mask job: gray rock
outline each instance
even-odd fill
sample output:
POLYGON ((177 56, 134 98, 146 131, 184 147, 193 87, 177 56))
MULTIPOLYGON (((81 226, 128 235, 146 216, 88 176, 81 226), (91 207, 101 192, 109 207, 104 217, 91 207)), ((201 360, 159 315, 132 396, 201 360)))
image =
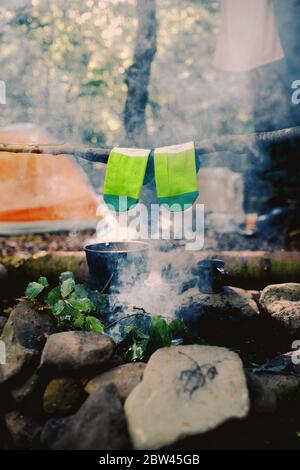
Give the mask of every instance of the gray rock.
POLYGON ((85 391, 89 394, 97 390, 110 383, 114 383, 118 390, 121 400, 124 401, 133 389, 135 387, 139 384, 142 379, 144 370, 147 364, 143 363, 132 363, 130 364, 125 364, 105 372, 95 377, 88 382, 85 387, 85 391))
POLYGON ((249 398, 242 363, 238 355, 224 348, 193 345, 159 349, 152 355, 145 369, 143 380, 131 393, 125 403, 125 411, 132 441, 135 449, 153 450, 168 446, 183 438, 205 433, 214 429, 229 419, 234 418, 244 418, 249 413, 249 398))
POLYGON ((260 313, 256 302, 253 297, 252 291, 249 292, 240 288, 230 287, 225 287, 221 293, 215 294, 205 294, 200 292, 195 288, 190 289, 181 295, 181 304, 175 315, 182 318, 192 331, 203 336, 207 335, 208 339, 217 340, 220 333, 222 340, 226 339, 232 335, 240 338, 244 333, 248 334, 249 328, 259 317, 260 313))
POLYGON ((16 404, 11 394, 11 392, 8 385, 4 384, 5 385, 0 385, 0 417, 16 408, 16 404))
POLYGON ((44 392, 43 399, 43 408, 46 414, 58 417, 62 417, 70 415, 77 411, 84 400, 85 396, 81 382, 73 378, 56 378, 49 382, 44 392))
POLYGON ((13 445, 13 443, 10 435, 8 431, 4 420, 2 416, 0 414, 0 450, 11 450, 13 445))
POLYGON ((1 263, 0 264, 0 280, 3 280, 7 278, 8 276, 8 271, 6 267, 1 263))
POLYGON ((270 414, 274 413, 277 409, 277 399, 275 394, 273 390, 269 390, 265 385, 263 381, 256 375, 247 371, 247 382, 250 398, 251 408, 251 412, 259 414, 270 414))
POLYGON ((55 331, 54 324, 52 317, 46 313, 35 312, 27 302, 20 302, 13 310, 4 327, 0 340, 4 343, 6 350, 6 363, 0 365, 0 383, 12 382, 16 382, 20 383, 28 377, 38 363, 41 351, 46 337, 55 331))
MULTIPOLYGON (((113 384, 109 384, 90 395, 76 414, 62 423, 56 423, 56 428, 58 431, 57 438, 55 438, 55 433, 52 426, 52 432, 48 430, 48 441, 52 442, 51 449, 66 450, 122 450, 130 448, 130 444, 128 436, 126 422, 121 402, 116 388, 113 384)), ((47 438, 44 433, 43 439, 47 438)))
POLYGON ((287 374, 266 372, 263 372, 256 375, 269 393, 272 394, 272 393, 276 396, 277 404, 285 403, 289 401, 294 398, 296 394, 300 391, 300 377, 291 374, 287 374))
POLYGON ((41 433, 41 444, 43 448, 50 449, 54 447, 55 445, 64 435, 67 423, 71 420, 70 416, 58 419, 49 419, 46 423, 41 433))
POLYGON ((57 333, 50 336, 47 341, 42 354, 40 366, 40 370, 46 370, 55 374, 83 374, 92 371, 101 369, 111 358, 114 352, 114 344, 110 337, 98 333, 82 331, 69 331, 67 332, 57 333))
POLYGON ((20 449, 33 449, 39 447, 39 440, 40 434, 42 430, 42 425, 37 421, 33 418, 28 416, 23 415, 17 411, 13 411, 5 415, 5 422, 8 430, 12 438, 14 446, 20 449))
POLYGON ((247 290, 247 293, 251 296, 254 301, 259 302, 260 295, 260 291, 256 290, 247 290))
POLYGON ((24 409, 28 413, 29 411, 34 413, 40 411, 41 411, 42 399, 41 400, 43 389, 45 386, 43 378, 34 372, 26 381, 19 386, 11 389, 11 394, 13 398, 19 409, 24 409))
POLYGON ((285 327, 290 334, 296 334, 300 328, 300 284, 294 283, 287 283, 285 284, 280 284, 267 286, 261 293, 260 302, 266 313, 279 322, 285 327))
POLYGON ((3 316, 0 316, 0 335, 1 335, 5 325, 7 321, 7 318, 3 316))

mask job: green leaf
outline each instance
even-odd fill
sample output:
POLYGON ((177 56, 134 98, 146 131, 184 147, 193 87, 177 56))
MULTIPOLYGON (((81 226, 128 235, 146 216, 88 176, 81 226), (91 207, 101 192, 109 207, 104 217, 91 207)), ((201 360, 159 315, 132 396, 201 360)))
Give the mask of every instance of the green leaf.
POLYGON ((134 361, 138 360, 142 360, 144 356, 145 351, 144 350, 143 345, 140 343, 133 343, 131 350, 132 354, 132 360, 134 361))
POLYGON ((40 276, 37 282, 45 287, 48 287, 49 285, 47 278, 42 276, 41 278, 40 276))
POLYGON ((69 279, 73 279, 74 281, 74 275, 71 271, 68 271, 61 273, 59 277, 60 282, 62 282, 69 279))
POLYGON ((208 345, 208 343, 202 338, 197 336, 192 338, 193 339, 192 343, 194 344, 201 345, 208 345))
POLYGON ((30 299, 34 299, 35 298, 44 290, 46 286, 38 282, 33 282, 29 283, 25 291, 25 296, 30 299))
POLYGON ((154 316, 151 320, 149 331, 151 342, 151 346, 155 349, 162 347, 171 346, 171 338, 169 328, 167 322, 163 318, 158 316, 154 316))
POLYGON ((91 300, 94 306, 94 309, 97 310, 102 310, 108 307, 108 296, 97 291, 89 291, 88 296, 91 300))
POLYGON ((76 284, 74 288, 74 292, 72 293, 72 297, 75 298, 87 298, 89 297, 89 293, 85 286, 82 284, 76 284))
POLYGON ((251 369, 251 372, 255 374, 257 373, 266 372, 279 373, 285 371, 287 367, 287 364, 283 364, 278 366, 268 367, 264 366, 264 365, 259 367, 255 367, 251 369))
POLYGON ((130 361, 135 362, 133 361, 143 360, 145 357, 146 345, 142 343, 134 342, 126 352, 126 358, 130 361))
POLYGON ((149 339, 149 335, 147 331, 143 331, 142 329, 138 328, 135 326, 127 326, 124 328, 124 332, 126 336, 130 336, 136 339, 149 339))
POLYGON ((77 328, 81 328, 82 329, 85 323, 85 319, 86 320, 83 314, 79 312, 74 312, 74 313, 72 317, 72 321, 73 325, 77 328))
POLYGON ((76 298, 71 298, 67 300, 67 303, 75 310, 79 312, 91 312, 93 309, 93 305, 89 298, 82 298, 74 299, 76 298))
POLYGON ((64 300, 57 300, 59 301, 55 303, 51 306, 51 310, 54 316, 56 317, 61 316, 65 309, 66 304, 64 300))
POLYGON ((75 282, 74 279, 70 278, 67 279, 62 282, 62 283, 60 288, 62 297, 65 298, 69 296, 73 290, 75 286, 75 282))
POLYGON ((46 303, 47 303, 51 306, 52 306, 56 303, 57 303, 60 298, 61 293, 60 291, 60 287, 56 286, 58 287, 53 288, 48 294, 46 298, 46 303))
POLYGON ((169 324, 169 329, 170 333, 174 336, 181 336, 187 333, 187 328, 183 321, 179 319, 173 319, 169 324))
POLYGON ((91 331, 99 333, 104 333, 104 327, 100 320, 93 316, 87 316, 85 319, 85 328, 87 331, 91 331))
POLYGON ((287 364, 284 364, 280 365, 264 369, 270 372, 275 372, 273 373, 285 371, 287 367, 287 364))

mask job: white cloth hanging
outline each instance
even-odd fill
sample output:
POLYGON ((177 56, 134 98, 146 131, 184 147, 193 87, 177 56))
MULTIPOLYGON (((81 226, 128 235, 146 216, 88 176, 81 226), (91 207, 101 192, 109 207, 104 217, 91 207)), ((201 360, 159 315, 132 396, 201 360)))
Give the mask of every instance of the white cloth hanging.
POLYGON ((221 15, 221 20, 220 31, 215 52, 213 63, 217 68, 227 71, 238 72, 246 72, 266 64, 282 59, 284 54, 276 23, 273 0, 223 0, 221 15))

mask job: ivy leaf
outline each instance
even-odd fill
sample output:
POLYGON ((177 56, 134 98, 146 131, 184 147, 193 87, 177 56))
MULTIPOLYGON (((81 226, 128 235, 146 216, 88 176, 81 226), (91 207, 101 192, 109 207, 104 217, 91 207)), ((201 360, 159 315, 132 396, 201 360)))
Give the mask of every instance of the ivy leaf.
POLYGON ((101 293, 97 291, 89 291, 88 296, 91 300, 94 306, 94 309, 97 310, 102 310, 108 307, 108 299, 107 295, 101 293))
POLYGON ((208 344, 203 338, 196 336, 197 337, 191 336, 192 342, 194 344, 207 346, 208 344))
POLYGON ((63 283, 63 281, 70 279, 73 279, 74 281, 74 275, 71 271, 67 271, 62 273, 61 273, 59 277, 60 282, 63 283))
POLYGON ((93 309, 93 305, 89 298, 71 298, 67 300, 67 303, 75 310, 79 312, 91 312, 93 309))
POLYGON ((149 334, 141 329, 137 328, 134 326, 127 326, 124 331, 126 335, 129 335, 136 339, 140 340, 147 339, 148 341, 149 337, 149 334))
POLYGON ((87 331, 91 331, 103 334, 104 332, 104 327, 100 320, 93 316, 87 316, 85 319, 85 328, 87 331))
POLYGON ((72 297, 75 298, 87 298, 89 297, 89 293, 85 286, 82 284, 76 284, 74 288, 74 292, 72 293, 72 297))
POLYGON ((46 302, 51 306, 52 306, 56 303, 57 303, 60 298, 61 293, 60 291, 60 287, 55 287, 49 292, 46 298, 46 302))
POLYGON ((64 280, 61 285, 60 288, 62 297, 65 298, 69 296, 73 290, 75 286, 75 282, 74 279, 70 278, 64 280))
POLYGON ((48 287, 49 285, 48 281, 46 277, 42 276, 41 278, 40 276, 37 282, 45 287, 48 287))
POLYGON ((61 316, 65 309, 65 301, 60 299, 61 300, 59 300, 51 306, 51 310, 54 316, 57 317, 61 316))
POLYGON ((134 342, 131 346, 127 351, 126 354, 126 358, 131 362, 143 360, 145 357, 145 352, 147 347, 146 345, 142 343, 134 342))
POLYGON ((149 332, 151 342, 151 346, 156 349, 162 347, 171 346, 171 338, 169 329, 168 325, 162 317, 156 316, 152 317, 150 325, 149 332))
POLYGON ((172 320, 168 326, 169 326, 169 332, 174 336, 182 336, 186 334, 187 332, 188 331, 186 326, 182 320, 178 319, 173 319, 175 320, 172 320))
POLYGON ((32 282, 30 283, 29 283, 25 291, 25 296, 30 299, 34 299, 44 290, 46 286, 39 282, 32 282))
POLYGON ((274 367, 267 368, 265 369, 269 372, 275 372, 273 373, 285 371, 287 367, 287 364, 281 364, 283 365, 274 366, 274 367))
POLYGON ((85 323, 85 318, 83 314, 78 311, 77 311, 73 313, 72 320, 73 325, 77 328, 81 328, 82 329, 85 323))
POLYGON ((255 374, 263 372, 279 373, 285 371, 287 367, 287 364, 281 364, 281 365, 270 367, 263 366, 259 367, 255 367, 251 369, 251 372, 255 374))

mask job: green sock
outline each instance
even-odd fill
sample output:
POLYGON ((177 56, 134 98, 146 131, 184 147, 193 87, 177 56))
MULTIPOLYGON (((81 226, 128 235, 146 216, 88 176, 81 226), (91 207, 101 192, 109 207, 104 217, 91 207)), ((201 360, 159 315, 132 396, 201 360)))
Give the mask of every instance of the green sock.
POLYGON ((154 154, 154 160, 155 176, 157 195, 159 202, 165 206, 169 211, 181 211, 186 209, 192 205, 199 195, 198 188, 198 182, 196 168, 196 160, 194 144, 195 143, 191 142, 186 144, 172 146, 155 149, 154 154))
POLYGON ((145 175, 150 150, 140 149, 114 148, 110 153, 107 166, 104 184, 104 200, 111 208, 117 212, 127 211, 138 203, 145 175))

